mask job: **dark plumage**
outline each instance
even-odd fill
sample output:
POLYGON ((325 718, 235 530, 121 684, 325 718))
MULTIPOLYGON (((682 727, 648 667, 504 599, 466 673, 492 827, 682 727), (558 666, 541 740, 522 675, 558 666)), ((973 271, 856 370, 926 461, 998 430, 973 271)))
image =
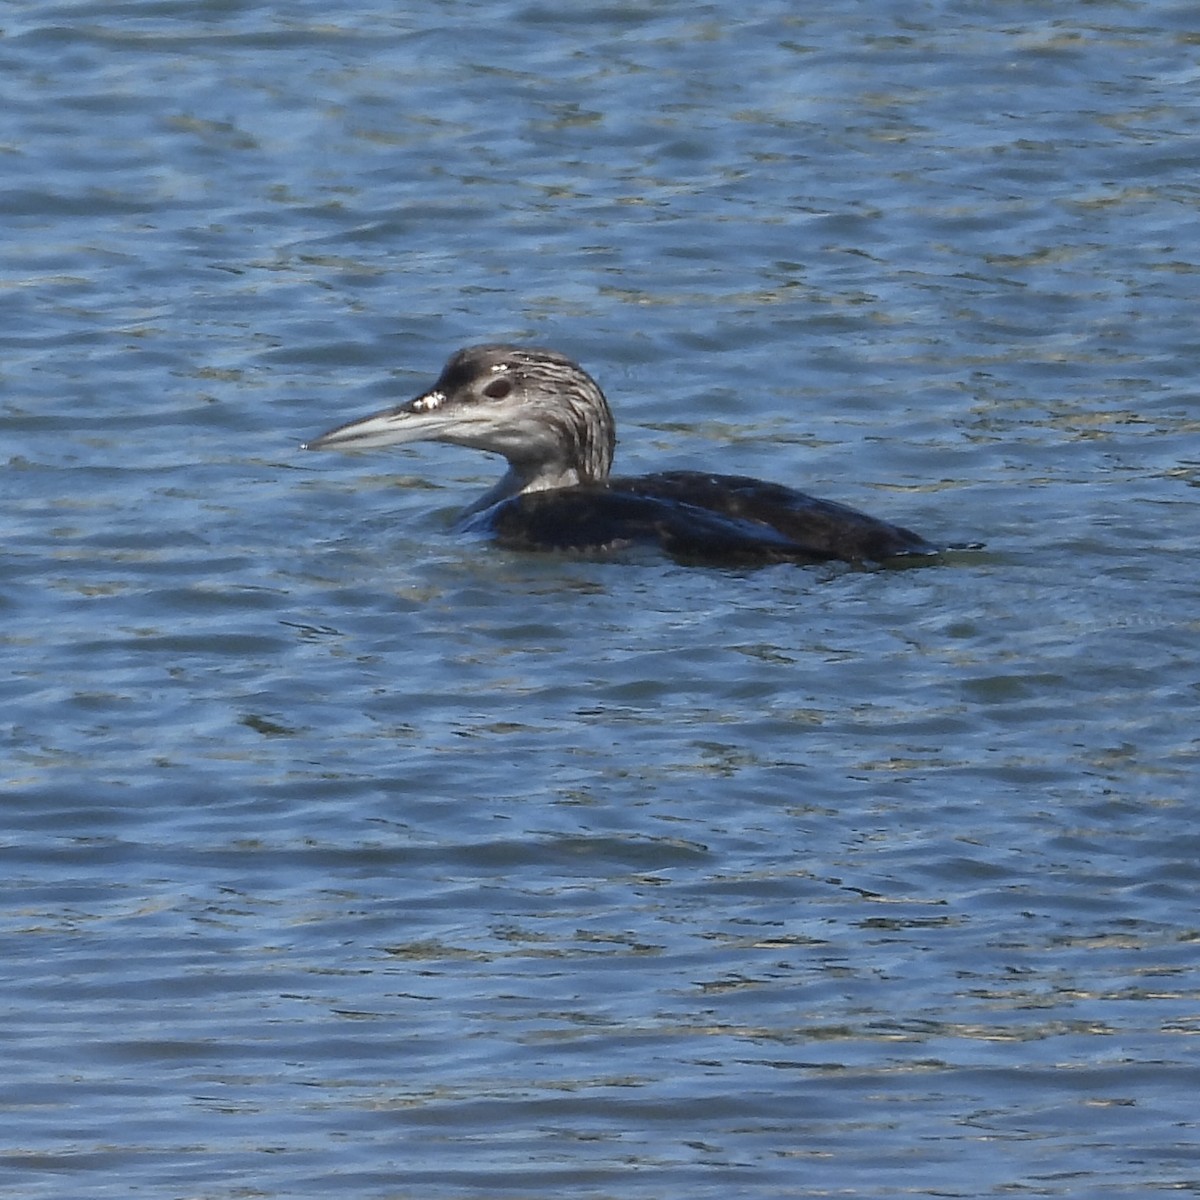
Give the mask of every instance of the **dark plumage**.
POLYGON ((656 544, 678 560, 692 562, 879 562, 903 556, 930 556, 938 550, 913 532, 837 503, 814 498, 784 486, 744 477, 678 470, 635 477, 610 477, 615 438, 612 414, 598 385, 575 362, 553 351, 502 345, 480 345, 460 350, 450 358, 433 387, 406 404, 342 425, 305 444, 305 449, 354 449, 424 440, 445 442, 502 454, 510 467, 501 481, 461 515, 460 526, 488 532, 505 547, 535 550, 595 550, 636 543, 656 544))

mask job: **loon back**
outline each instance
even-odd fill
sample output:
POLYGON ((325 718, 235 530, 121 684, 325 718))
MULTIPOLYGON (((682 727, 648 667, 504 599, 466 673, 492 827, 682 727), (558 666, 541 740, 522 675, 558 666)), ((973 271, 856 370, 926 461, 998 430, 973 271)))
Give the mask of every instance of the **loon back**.
POLYGON ((616 431, 609 406, 597 383, 573 361, 554 351, 503 345, 479 345, 460 350, 449 359, 433 386, 405 404, 343 424, 304 444, 306 449, 356 449, 418 441, 437 441, 498 453, 509 462, 503 479, 461 515, 464 527, 486 531, 504 546, 517 549, 598 550, 636 543, 656 544, 681 562, 811 562, 837 559, 857 563, 936 554, 938 550, 915 533, 834 502, 817 499, 787 487, 750 478, 685 471, 610 478, 616 431))

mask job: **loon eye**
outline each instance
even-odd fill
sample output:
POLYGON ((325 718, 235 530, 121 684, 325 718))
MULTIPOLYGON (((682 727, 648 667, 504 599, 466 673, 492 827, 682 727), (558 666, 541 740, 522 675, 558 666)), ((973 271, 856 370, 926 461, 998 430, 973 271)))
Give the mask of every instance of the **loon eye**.
POLYGON ((506 398, 513 391, 513 383, 509 378, 499 377, 489 382, 483 389, 483 394, 490 399, 498 400, 506 398))

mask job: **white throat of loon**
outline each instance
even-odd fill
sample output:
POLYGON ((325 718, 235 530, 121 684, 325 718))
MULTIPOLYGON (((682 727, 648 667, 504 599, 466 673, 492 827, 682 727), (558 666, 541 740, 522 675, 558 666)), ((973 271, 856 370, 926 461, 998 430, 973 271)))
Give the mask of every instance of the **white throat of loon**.
POLYGON ((433 387, 405 404, 343 424, 304 444, 305 450, 363 449, 420 441, 447 443, 500 454, 507 460, 509 470, 502 480, 462 515, 468 516, 517 493, 568 487, 608 478, 616 440, 613 419, 605 397, 593 379, 570 359, 553 351, 504 345, 479 345, 460 350, 449 359, 433 387))

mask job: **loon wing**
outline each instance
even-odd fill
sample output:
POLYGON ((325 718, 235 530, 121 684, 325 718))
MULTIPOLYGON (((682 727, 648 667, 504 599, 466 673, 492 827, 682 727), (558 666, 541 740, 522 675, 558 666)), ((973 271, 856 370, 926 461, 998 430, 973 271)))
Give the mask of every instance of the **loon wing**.
POLYGON ((802 554, 817 560, 837 559, 852 562, 878 562, 904 555, 930 556, 939 550, 912 531, 839 503, 814 497, 788 487, 744 476, 714 475, 702 472, 672 471, 624 481, 633 489, 662 498, 684 499, 715 513, 769 529, 785 538, 802 554))
POLYGON ((637 477, 620 477, 574 487, 518 494, 477 515, 467 527, 488 532, 507 548, 527 550, 600 550, 631 544, 654 544, 679 561, 717 563, 817 562, 838 559, 852 562, 879 561, 901 555, 932 555, 937 549, 911 532, 832 502, 819 500, 788 488, 744 477, 680 471, 637 477))

